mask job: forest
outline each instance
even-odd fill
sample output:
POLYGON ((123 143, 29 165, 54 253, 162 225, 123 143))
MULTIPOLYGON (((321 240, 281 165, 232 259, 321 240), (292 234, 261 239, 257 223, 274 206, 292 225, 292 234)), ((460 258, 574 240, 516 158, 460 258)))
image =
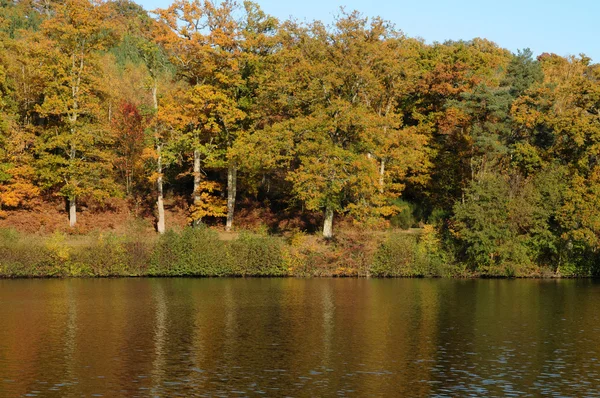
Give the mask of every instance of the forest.
MULTIPOLYGON (((419 38, 408 37, 392 22, 341 9, 333 23, 281 21, 264 13, 255 2, 176 0, 167 8, 148 11, 130 0, 0 0, 0 219, 5 242, 0 247, 3 258, 16 257, 18 218, 57 205, 65 227, 41 244, 59 260, 66 258, 64 240, 81 233, 77 222, 89 214, 108 217, 121 204, 136 218, 148 221, 158 242, 148 253, 148 264, 170 264, 180 258, 161 259, 165 252, 202 236, 212 242, 209 251, 226 244, 231 258, 249 252, 262 256, 272 246, 283 251, 275 274, 316 274, 297 264, 300 258, 334 264, 325 274, 338 275, 423 276, 440 274, 506 276, 594 276, 600 273, 600 66, 584 55, 566 56, 544 53, 536 57, 527 49, 513 53, 483 38, 429 44, 419 38), (241 230, 240 212, 257 217, 260 231, 227 244, 216 237, 214 230, 241 230), (169 209, 178 207, 191 231, 173 232, 169 209), (420 257, 425 268, 411 269, 420 257)), ((0 260, 0 276, 26 273, 6 270, 13 266, 0 260)), ((170 274, 187 273, 188 264, 170 274)), ((10 263, 20 269, 26 260, 10 263)))

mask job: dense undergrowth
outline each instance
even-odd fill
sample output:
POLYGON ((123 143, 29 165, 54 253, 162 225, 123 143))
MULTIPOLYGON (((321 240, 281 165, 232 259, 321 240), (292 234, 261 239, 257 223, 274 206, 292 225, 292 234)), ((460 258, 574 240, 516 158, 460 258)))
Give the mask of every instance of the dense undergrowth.
POLYGON ((81 236, 58 233, 48 236, 23 235, 13 230, 0 230, 0 278, 36 277, 118 277, 122 276, 259 277, 280 277, 284 276, 313 277, 329 276, 346 277, 535 277, 562 276, 592 276, 584 271, 566 274, 539 267, 516 268, 512 266, 500 265, 494 268, 487 266, 479 268, 457 262, 443 245, 434 228, 427 226, 417 235, 399 231, 346 231, 330 241, 299 232, 282 237, 253 232, 242 232, 235 240, 220 240, 218 233, 208 228, 188 228, 178 232, 170 231, 159 237, 130 234, 98 233, 81 236))

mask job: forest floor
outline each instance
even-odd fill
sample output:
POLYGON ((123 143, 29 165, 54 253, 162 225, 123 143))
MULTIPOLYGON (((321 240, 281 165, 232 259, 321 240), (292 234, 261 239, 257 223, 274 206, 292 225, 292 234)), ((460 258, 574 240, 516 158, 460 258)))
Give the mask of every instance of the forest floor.
MULTIPOLYGON (((77 216, 77 225, 73 228, 69 227, 65 203, 58 201, 53 202, 39 201, 26 210, 5 211, 4 217, 0 218, 0 229, 14 229, 21 233, 41 235, 49 235, 55 232, 61 232, 76 235, 88 234, 94 231, 108 231, 116 233, 126 233, 135 230, 139 233, 151 234, 155 231, 153 215, 144 213, 124 200, 112 200, 109 204, 103 207, 79 206, 77 216)), ((177 230, 183 229, 187 224, 186 210, 174 203, 168 203, 165 210, 169 228, 177 230)))
MULTIPOLYGON (((77 225, 73 228, 69 227, 66 203, 59 201, 36 201, 29 209, 23 210, 4 211, 0 221, 0 229, 13 229, 22 234, 44 236, 59 232, 74 236, 94 234, 105 232, 127 235, 135 234, 146 235, 149 239, 155 235, 155 216, 144 211, 140 207, 125 200, 114 199, 103 207, 79 206, 77 216, 77 225)), ((279 231, 306 231, 313 232, 315 236, 320 236, 317 220, 309 220, 310 225, 296 218, 285 219, 285 215, 278 215, 255 206, 246 204, 239 207, 235 219, 235 231, 225 232, 222 220, 212 220, 208 225, 217 232, 220 239, 224 241, 230 241, 239 237, 239 231, 257 231, 261 229, 271 229, 275 225, 279 231)), ((179 198, 165 201, 167 228, 180 231, 189 225, 187 205, 179 198)), ((360 226, 343 219, 336 223, 336 231, 353 230, 360 226)), ((399 232, 411 235, 419 235, 421 228, 410 228, 399 232)), ((382 228, 374 228, 373 234, 382 228)))

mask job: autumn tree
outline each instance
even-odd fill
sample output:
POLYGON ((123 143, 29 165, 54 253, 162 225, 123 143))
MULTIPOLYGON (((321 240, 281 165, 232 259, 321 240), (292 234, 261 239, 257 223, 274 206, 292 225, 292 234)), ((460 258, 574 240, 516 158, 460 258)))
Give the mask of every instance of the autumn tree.
POLYGON ((594 215, 594 207, 598 200, 598 167, 600 135, 600 115, 598 111, 600 104, 600 69, 585 56, 565 58, 550 54, 543 54, 539 59, 544 75, 543 81, 531 86, 516 102, 512 109, 518 130, 519 142, 515 149, 516 161, 519 167, 535 173, 553 164, 561 164, 567 167, 569 185, 565 193, 565 200, 563 208, 557 217, 563 229, 562 237, 572 250, 568 257, 573 258, 589 257, 597 249, 600 235, 594 215))
POLYGON ((116 155, 115 164, 118 171, 125 182, 126 195, 131 195, 133 187, 138 175, 143 173, 142 157, 145 146, 145 136, 144 131, 146 126, 145 117, 135 105, 129 102, 124 101, 119 106, 112 121, 112 127, 116 133, 115 138, 116 155))
POLYGON ((392 204, 403 192, 406 182, 410 180, 414 183, 423 184, 428 180, 428 170, 430 166, 428 145, 431 134, 431 123, 416 111, 412 96, 416 89, 422 74, 418 60, 423 49, 423 45, 420 41, 408 38, 384 21, 377 19, 372 22, 370 35, 378 39, 371 42, 361 58, 372 74, 371 83, 364 97, 364 101, 370 112, 371 121, 365 139, 370 155, 378 161, 379 177, 378 183, 383 215, 390 215, 400 210, 392 204))
POLYGON ((156 229, 161 234, 166 231, 164 196, 165 175, 164 170, 168 163, 165 158, 165 147, 169 144, 173 127, 169 124, 173 121, 170 113, 173 109, 165 112, 163 104, 173 97, 171 91, 177 91, 178 87, 172 79, 171 66, 160 43, 160 37, 169 31, 168 27, 151 18, 141 7, 128 1, 111 3, 114 19, 120 22, 120 29, 123 33, 121 42, 110 50, 122 72, 115 80, 122 82, 117 94, 117 101, 132 103, 140 112, 142 124, 136 133, 137 153, 142 146, 140 160, 146 161, 150 171, 144 174, 144 182, 148 181, 155 186, 156 204, 156 229))
POLYGON ((278 91, 284 112, 289 108, 290 120, 283 122, 294 135, 296 164, 289 173, 288 179, 293 185, 293 192, 306 206, 308 210, 324 210, 323 234, 327 239, 333 237, 333 217, 336 212, 349 212, 360 218, 378 211, 377 195, 380 191, 377 165, 370 152, 368 132, 375 125, 372 112, 366 101, 375 80, 374 71, 369 66, 370 52, 381 38, 379 21, 374 21, 372 26, 356 12, 339 18, 331 30, 318 22, 306 27, 290 24, 285 27, 289 30, 286 47, 282 55, 282 67, 287 69, 274 89, 278 91))
POLYGON ((85 0, 70 0, 63 3, 56 3, 53 10, 53 16, 43 23, 40 40, 45 40, 46 51, 44 55, 43 71, 47 82, 44 92, 44 100, 37 110, 46 121, 38 144, 39 156, 38 169, 45 189, 57 189, 58 195, 65 197, 69 204, 69 218, 71 228, 76 224, 77 199, 86 196, 104 198, 112 194, 114 187, 111 170, 111 138, 103 118, 100 103, 102 94, 99 89, 98 76, 98 52, 105 49, 115 39, 105 19, 107 9, 103 3, 92 3, 85 0))
POLYGON ((28 150, 33 144, 33 135, 27 127, 23 125, 15 106, 13 92, 7 80, 6 72, 3 66, 6 60, 0 63, 0 216, 3 209, 10 208, 26 207, 32 199, 40 195, 40 189, 34 184, 35 178, 35 172, 32 153, 28 150))
POLYGON ((507 89, 498 89, 504 76, 503 72, 510 60, 511 53, 484 39, 474 39, 469 41, 438 43, 423 52, 419 61, 423 69, 423 73, 413 99, 417 104, 417 112, 424 116, 433 127, 430 145, 433 155, 431 160, 433 164, 430 182, 422 188, 426 191, 420 197, 427 202, 430 211, 437 208, 450 213, 456 199, 462 199, 464 191, 479 171, 491 163, 481 155, 485 150, 480 146, 493 144, 496 133, 488 132, 489 127, 495 128, 494 124, 497 120, 501 121, 501 127, 505 125, 506 117, 499 114, 496 109, 507 115, 506 93, 507 89))
POLYGON ((39 101, 44 83, 35 61, 40 49, 31 39, 35 34, 44 18, 36 9, 34 2, 25 1, 21 2, 4 2, 0 4, 0 77, 0 213, 5 209, 28 209, 32 204, 33 199, 39 198, 40 192, 37 182, 33 151, 35 138, 34 130, 36 117, 35 106, 39 101))
POLYGON ((201 203, 201 191, 207 186, 202 181, 202 166, 227 170, 227 213, 226 230, 232 229, 237 189, 237 174, 239 167, 238 151, 232 149, 237 138, 242 134, 248 134, 255 124, 252 114, 256 87, 254 76, 260 68, 260 61, 274 44, 267 39, 276 26, 276 20, 265 15, 256 4, 245 1, 242 8, 227 0, 219 4, 196 1, 190 3, 177 1, 167 9, 158 11, 161 20, 171 28, 173 34, 164 36, 165 47, 169 49, 173 63, 178 66, 180 74, 190 86, 188 103, 195 104, 189 110, 189 124, 183 127, 184 134, 193 155, 193 171, 194 179, 193 208, 205 209, 193 217, 195 224, 200 221, 199 214, 206 213, 207 206, 201 203), (237 11, 243 16, 236 20, 237 11))

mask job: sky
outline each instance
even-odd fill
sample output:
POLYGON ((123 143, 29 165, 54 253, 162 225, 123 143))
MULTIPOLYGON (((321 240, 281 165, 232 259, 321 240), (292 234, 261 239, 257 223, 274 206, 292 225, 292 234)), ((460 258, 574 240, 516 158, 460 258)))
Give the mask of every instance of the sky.
MULTIPOLYGON (((477 37, 486 38, 513 52, 519 49, 529 48, 537 55, 546 52, 563 56, 585 54, 596 62, 600 62, 600 0, 498 0, 494 1, 480 0, 402 0, 398 1, 358 0, 296 0, 292 1, 270 0, 254 0, 265 12, 283 20, 292 17, 300 21, 322 20, 327 23, 332 21, 342 5, 347 11, 358 10, 366 16, 380 16, 393 23, 409 37, 422 37, 428 43, 462 39, 467 40, 477 37)), ((146 9, 165 8, 170 4, 170 0, 135 0, 146 9)))

